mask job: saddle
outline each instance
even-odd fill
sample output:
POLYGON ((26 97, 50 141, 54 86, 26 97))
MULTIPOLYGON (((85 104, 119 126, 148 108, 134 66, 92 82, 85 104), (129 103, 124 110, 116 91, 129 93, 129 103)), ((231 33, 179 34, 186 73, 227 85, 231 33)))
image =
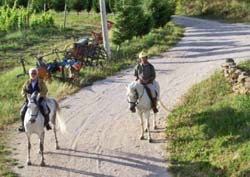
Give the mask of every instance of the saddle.
MULTIPOLYGON (((151 101, 152 102, 154 98, 153 98, 150 88, 147 87, 147 85, 143 85, 151 101)), ((157 92, 155 90, 156 96, 157 98, 157 92)))

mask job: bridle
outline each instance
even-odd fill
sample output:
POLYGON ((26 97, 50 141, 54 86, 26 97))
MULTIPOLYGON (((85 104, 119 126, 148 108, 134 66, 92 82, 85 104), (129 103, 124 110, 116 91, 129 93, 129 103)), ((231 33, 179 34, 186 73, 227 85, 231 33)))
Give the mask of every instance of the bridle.
POLYGON ((36 102, 37 101, 32 100, 29 102, 37 105, 35 106, 38 106, 37 112, 34 114, 30 114, 31 118, 32 118, 36 119, 39 113, 39 107, 36 102))
POLYGON ((139 98, 139 94, 136 88, 135 90, 135 94, 136 98, 135 96, 136 101, 134 102, 133 102, 128 99, 127 98, 128 103, 135 105, 135 106, 139 104, 140 101, 144 94, 144 89, 143 87, 143 92, 141 96, 139 98))

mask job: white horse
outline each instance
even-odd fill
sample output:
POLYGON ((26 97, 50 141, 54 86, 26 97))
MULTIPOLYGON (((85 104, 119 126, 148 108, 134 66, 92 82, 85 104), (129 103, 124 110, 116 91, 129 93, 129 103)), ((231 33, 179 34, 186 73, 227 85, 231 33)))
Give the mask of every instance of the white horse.
MULTIPOLYGON (((144 132, 148 132, 148 140, 151 144, 152 140, 150 132, 150 120, 149 122, 151 106, 151 102, 150 98, 147 93, 146 90, 143 85, 135 81, 128 85, 127 90, 128 101, 130 104, 130 108, 136 106, 136 109, 138 114, 140 118, 141 124, 141 135, 140 139, 143 140, 144 138, 144 132), (146 120, 146 125, 147 127, 144 131, 144 127, 143 114, 146 120)), ((157 93, 158 100, 159 100, 160 92, 160 87, 157 81, 154 81, 153 84, 155 86, 155 90, 157 93)), ((154 113, 153 124, 154 129, 156 129, 156 113, 154 113)))
MULTIPOLYGON (((30 140, 32 134, 37 134, 39 138, 40 142, 40 149, 39 153, 40 153, 42 158, 40 166, 45 166, 44 157, 44 153, 43 155, 44 149, 44 138, 45 134, 44 127, 44 122, 45 120, 39 108, 38 102, 39 96, 37 96, 37 93, 33 93, 30 97, 30 95, 27 96, 28 100, 28 104, 27 106, 28 108, 25 115, 24 124, 25 132, 27 137, 28 143, 27 165, 31 165, 30 154, 31 145, 30 140)), ((50 121, 53 125, 54 134, 55 138, 56 145, 56 149, 59 149, 58 141, 56 131, 56 120, 58 120, 59 128, 60 126, 61 131, 65 131, 65 126, 60 117, 59 110, 60 112, 59 106, 56 100, 52 98, 48 97, 46 101, 50 111, 49 118, 50 116, 50 121)))

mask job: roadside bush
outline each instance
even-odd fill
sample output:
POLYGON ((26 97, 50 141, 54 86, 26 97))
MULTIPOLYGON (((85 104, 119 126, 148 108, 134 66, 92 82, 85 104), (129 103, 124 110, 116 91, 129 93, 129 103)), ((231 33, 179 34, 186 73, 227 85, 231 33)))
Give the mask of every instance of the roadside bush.
POLYGON ((130 40, 131 39, 135 36, 141 36, 147 32, 145 31, 150 31, 148 27, 141 28, 145 25, 150 25, 150 19, 146 16, 144 15, 142 7, 138 5, 138 2, 134 1, 129 1, 123 6, 119 7, 119 9, 115 17, 115 24, 114 26, 115 28, 113 32, 112 40, 114 44, 119 45, 126 40, 130 40))
POLYGON ((54 26, 54 20, 51 14, 49 13, 44 13, 40 16, 38 16, 33 14, 30 19, 30 26, 32 29, 43 28, 50 27, 54 26))
POLYGON ((147 0, 145 3, 145 10, 151 15, 153 19, 154 25, 155 28, 162 27, 169 21, 171 20, 171 14, 172 16, 175 12, 175 1, 171 0, 147 0))
POLYGON ((235 22, 248 21, 250 16, 250 1, 248 0, 220 0, 222 1, 216 0, 194 0, 196 1, 190 0, 177 0, 177 5, 176 12, 177 14, 181 14, 193 16, 204 16, 208 17, 224 19, 229 20, 235 22))

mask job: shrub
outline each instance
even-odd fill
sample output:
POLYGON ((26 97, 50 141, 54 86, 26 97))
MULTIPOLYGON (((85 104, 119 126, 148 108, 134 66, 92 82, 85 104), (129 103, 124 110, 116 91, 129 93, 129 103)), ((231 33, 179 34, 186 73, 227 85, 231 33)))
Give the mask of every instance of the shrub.
POLYGON ((172 0, 147 0, 145 4, 145 8, 149 13, 152 17, 154 22, 154 26, 155 28, 162 27, 169 21, 171 20, 171 15, 173 15, 175 11, 175 2, 172 0))
POLYGON ((125 4, 117 9, 117 12, 115 18, 115 22, 116 20, 114 27, 115 27, 112 39, 115 45, 120 45, 123 41, 132 39, 135 36, 141 36, 149 32, 150 31, 152 22, 150 16, 144 14, 141 4, 140 4, 136 1, 129 1, 125 4))
POLYGON ((33 14, 31 17, 30 22, 30 26, 32 29, 43 28, 50 27, 54 26, 54 21, 51 14, 49 13, 44 13, 40 16, 38 16, 33 14))

